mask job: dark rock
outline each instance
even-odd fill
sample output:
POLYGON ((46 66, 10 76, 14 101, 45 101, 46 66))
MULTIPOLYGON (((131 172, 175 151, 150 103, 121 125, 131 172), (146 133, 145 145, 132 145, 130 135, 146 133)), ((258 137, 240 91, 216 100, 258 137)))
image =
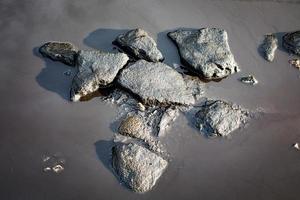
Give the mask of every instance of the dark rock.
POLYGON ((198 30, 177 30, 173 32, 169 32, 168 35, 177 46, 179 51, 182 62, 187 66, 189 70, 207 79, 219 79, 227 77, 229 75, 239 71, 238 66, 234 59, 234 57, 230 50, 228 43, 228 39, 227 32, 224 30, 216 28, 205 28, 198 30))
POLYGON ((82 97, 97 91, 99 87, 107 87, 113 81, 120 69, 124 67, 129 59, 127 55, 123 53, 110 53, 98 51, 90 51, 82 50, 84 51, 79 51, 77 60, 78 72, 74 78, 72 83, 71 90, 71 101, 78 101, 82 97))
POLYGON ((136 144, 132 143, 127 144, 117 143, 113 148, 112 156, 113 164, 113 168, 120 179, 129 188, 135 192, 142 193, 146 192, 152 189, 167 167, 168 163, 166 160, 151 151, 146 148, 136 144))
POLYGON ((275 56, 275 52, 278 47, 278 41, 275 35, 273 34, 267 34, 269 35, 265 35, 265 38, 262 45, 262 49, 263 51, 264 57, 267 61, 271 62, 273 61, 275 56))
POLYGON ((207 100, 204 104, 196 114, 196 118, 197 124, 200 130, 200 132, 208 136, 213 136, 218 135, 223 136, 227 136, 233 131, 239 128, 246 123, 249 117, 249 111, 246 110, 234 104, 225 102, 221 100, 207 100))
POLYGON ((73 44, 66 42, 48 42, 39 48, 39 52, 45 57, 47 57, 55 61, 59 61, 63 63, 71 66, 75 66, 76 55, 78 51, 77 46, 76 48, 73 44))
POLYGON ((195 100, 191 92, 188 90, 187 85, 183 78, 181 74, 180 74, 169 66, 160 62, 156 63, 148 62, 144 60, 140 60, 132 65, 124 69, 120 74, 118 81, 121 85, 140 97, 144 103, 149 105, 152 104, 170 105, 171 104, 182 104, 186 105, 193 104, 195 100))
POLYGON ((296 31, 294 32, 288 33, 283 36, 283 47, 291 53, 295 54, 296 55, 300 56, 300 31, 296 31))
POLYGON ((157 47, 157 45, 153 38, 150 37, 147 32, 141 29, 135 29, 133 30, 127 32, 127 33, 119 35, 113 43, 126 52, 130 55, 137 59, 144 59, 150 62, 156 62, 163 61, 164 59, 162 55, 162 54, 157 47))

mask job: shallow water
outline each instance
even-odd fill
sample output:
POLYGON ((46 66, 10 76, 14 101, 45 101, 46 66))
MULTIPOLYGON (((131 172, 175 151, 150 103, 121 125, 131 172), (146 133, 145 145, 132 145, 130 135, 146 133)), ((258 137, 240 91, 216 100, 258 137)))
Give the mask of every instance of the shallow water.
POLYGON ((265 33, 275 33, 280 36, 285 32, 299 29, 300 5, 295 1, 253 1, 145 0, 105 1, 89 0, 85 1, 73 0, 31 1, 1 0, 0 5, 1 47, 0 60, 1 65, 0 82, 1 99, 0 108, 1 113, 0 156, 1 160, 0 173, 0 197, 7 200, 28 199, 176 199, 298 199, 300 182, 300 152, 291 147, 296 142, 300 142, 300 109, 299 70, 289 65, 288 60, 295 57, 289 55, 280 47, 273 63, 266 62, 257 51, 265 33), (167 37, 166 33, 178 27, 199 28, 207 26, 224 28, 228 31, 230 47, 241 68, 240 72, 221 81, 207 83, 206 96, 232 101, 250 109, 263 108, 267 113, 262 118, 252 121, 247 128, 236 131, 231 138, 207 139, 196 130, 185 116, 180 116, 163 139, 172 158, 169 168, 152 191, 142 195, 134 194, 121 185, 111 171, 109 156, 113 131, 111 125, 117 114, 117 109, 113 104, 101 102, 99 98, 94 98, 90 101, 74 103, 69 102, 69 90, 75 70, 60 63, 41 58, 36 53, 36 47, 49 40, 70 41, 82 49, 96 48, 113 52, 111 41, 119 34, 136 27, 141 27, 150 32, 157 40, 159 46, 166 58, 165 62, 170 65, 179 64, 180 60, 175 46, 167 37), (57 174, 43 172, 43 155, 60 155, 65 159, 64 172, 57 174), (260 81, 257 85, 251 86, 240 83, 238 78, 252 73, 260 81), (68 69, 72 70, 71 76, 63 75, 68 69))

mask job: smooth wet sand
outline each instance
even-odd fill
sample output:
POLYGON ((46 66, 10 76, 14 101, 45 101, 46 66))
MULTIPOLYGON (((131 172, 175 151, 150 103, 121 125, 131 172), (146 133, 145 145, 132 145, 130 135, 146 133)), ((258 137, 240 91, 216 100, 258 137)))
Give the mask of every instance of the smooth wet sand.
POLYGON ((129 199, 185 199, 290 200, 300 199, 300 152, 291 147, 296 142, 300 142, 300 71, 290 66, 288 60, 294 57, 279 48, 273 63, 266 62, 259 54, 257 49, 265 33, 276 33, 280 36, 284 32, 300 29, 300 4, 295 1, 248 1, 150 0, 99 1, 93 0, 69 0, 33 1, 1 0, 0 5, 1 47, 0 54, 0 90, 1 94, 0 107, 1 118, 0 149, 0 200, 36 200, 129 199), (179 117, 164 139, 172 159, 168 169, 154 189, 143 195, 136 194, 123 187, 109 169, 109 150, 113 133, 110 126, 116 115, 116 106, 95 99, 86 102, 72 103, 68 101, 70 87, 72 76, 68 77, 63 74, 70 67, 39 57, 36 53, 36 48, 48 40, 69 41, 83 49, 95 48, 112 51, 111 42, 118 34, 135 27, 141 27, 148 31, 156 38, 168 64, 179 63, 179 58, 176 47, 166 36, 167 31, 179 27, 195 28, 208 27, 219 27, 228 30, 230 47, 242 71, 218 83, 214 82, 207 83, 206 96, 232 101, 250 109, 263 108, 267 113, 264 117, 249 124, 247 128, 235 132, 230 139, 207 139, 191 126, 184 116, 179 117), (62 174, 43 173, 43 155, 60 153, 66 159, 65 170, 62 174), (253 87, 239 83, 238 78, 252 73, 260 83, 253 87))

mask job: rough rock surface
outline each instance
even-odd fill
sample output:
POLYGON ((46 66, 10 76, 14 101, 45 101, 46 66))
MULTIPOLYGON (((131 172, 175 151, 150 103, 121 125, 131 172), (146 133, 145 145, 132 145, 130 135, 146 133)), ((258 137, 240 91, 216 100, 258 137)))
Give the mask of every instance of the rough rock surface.
POLYGON ((218 79, 223 78, 240 70, 229 47, 228 40, 227 32, 224 30, 216 28, 204 28, 199 30, 177 30, 173 32, 169 32, 168 35, 174 42, 177 46, 179 51, 182 62, 193 72, 207 79, 218 79))
POLYGON ((120 125, 119 130, 118 130, 121 135, 128 136, 135 138, 138 138, 143 139, 144 137, 143 130, 144 126, 143 125, 143 121, 141 117, 137 115, 131 115, 133 116, 128 116, 128 117, 124 119, 120 125))
POLYGON ((129 54, 138 59, 144 59, 151 62, 157 62, 165 60, 162 54, 157 47, 157 45, 153 38, 150 37, 147 32, 141 29, 133 29, 135 30, 131 30, 124 34, 119 35, 113 43, 129 54))
POLYGON ((233 131, 237 129, 247 122, 247 120, 249 117, 249 113, 247 110, 243 109, 239 106, 219 100, 207 100, 201 108, 196 114, 197 124, 201 132, 208 136, 213 136, 218 135, 223 136, 227 136, 233 131))
POLYGON ((254 85, 258 83, 258 82, 253 75, 247 75, 249 76, 241 77, 240 80, 242 82, 248 84, 254 85))
POLYGON ((71 92, 71 101, 78 101, 82 97, 96 91, 100 87, 105 87, 112 83, 120 69, 124 67, 129 59, 127 55, 123 53, 110 53, 98 51, 92 51, 82 50, 84 51, 79 51, 77 60, 78 72, 74 78, 72 83, 71 92))
POLYGON ((300 56, 300 31, 296 31, 294 32, 288 33, 283 36, 283 47, 288 50, 288 51, 292 53, 300 56))
POLYGON ((267 36, 266 34, 262 45, 262 49, 264 56, 264 57, 267 61, 272 62, 274 59, 276 50, 278 47, 278 41, 275 35, 273 34, 268 34, 267 36))
POLYGON ((187 85, 182 76, 168 65, 159 62, 157 63, 148 62, 144 60, 140 60, 135 63, 122 71, 119 77, 118 81, 121 85, 140 97, 145 104, 157 104, 155 103, 164 104, 184 104, 186 105, 193 104, 195 100, 193 96, 189 90, 188 91, 187 85))
POLYGON ((112 152, 113 162, 113 167, 116 173, 119 177, 121 181, 125 183, 127 187, 138 193, 143 193, 151 190, 165 170, 168 164, 168 162, 161 157, 142 146, 133 143, 125 144, 120 143, 115 145, 112 152))
POLYGON ((76 48, 73 44, 66 42, 47 42, 39 48, 39 52, 45 57, 47 57, 55 61, 59 61, 63 63, 68 65, 73 66, 75 65, 76 55, 78 51, 77 46, 76 48))

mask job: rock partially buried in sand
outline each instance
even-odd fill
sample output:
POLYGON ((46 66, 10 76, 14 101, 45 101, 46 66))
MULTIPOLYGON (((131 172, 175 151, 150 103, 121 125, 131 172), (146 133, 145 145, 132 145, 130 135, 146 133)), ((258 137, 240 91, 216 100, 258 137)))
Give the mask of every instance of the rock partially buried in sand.
POLYGON ((294 32, 288 33, 283 36, 283 47, 291 53, 295 54, 300 56, 300 31, 296 31, 294 32))
POLYGON ((59 61, 63 63, 71 66, 75 66, 76 55, 78 51, 77 46, 76 48, 73 44, 66 42, 48 42, 39 48, 39 52, 45 57, 47 57, 55 61, 59 61))
POLYGON ((78 101, 82 97, 94 92, 98 90, 99 87, 105 87, 112 83, 117 74, 126 64, 129 59, 127 55, 123 53, 110 53, 98 51, 94 50, 94 51, 81 50, 83 51, 79 51, 77 60, 78 72, 74 78, 72 83, 71 92, 71 101, 78 101))
POLYGON ((239 68, 229 47, 228 40, 227 32, 224 30, 216 28, 204 28, 199 30, 177 30, 173 32, 169 32, 168 35, 174 42, 177 46, 179 51, 182 62, 187 65, 188 69, 197 74, 207 79, 218 79, 227 77, 229 75, 239 71, 239 68))
POLYGON ((113 159, 113 167, 120 180, 126 184, 126 186, 135 192, 142 193, 146 192, 152 189, 167 167, 168 163, 166 160, 154 153, 144 147, 138 145, 133 143, 127 144, 120 144, 120 143, 113 147, 112 157, 113 159))
POLYGON ((132 115, 134 116, 129 116, 122 121, 118 130, 121 135, 127 136, 135 138, 144 139, 145 135, 143 133, 143 122, 142 118, 137 115, 132 115))
POLYGON ((124 34, 119 35, 113 43, 129 54, 138 59, 144 59, 151 62, 157 62, 165 60, 162 54, 157 47, 157 45, 153 38, 150 37, 147 32, 141 29, 133 29, 135 30, 131 30, 124 34))
POLYGON ((187 88, 186 82, 184 80, 181 74, 180 74, 169 66, 160 62, 156 63, 148 62, 144 60, 140 60, 128 67, 123 70, 120 75, 118 81, 121 85, 140 97, 145 104, 163 104, 167 105, 172 104, 182 104, 186 105, 193 104, 195 100, 191 92, 187 88))
POLYGON ((253 75, 247 75, 249 76, 242 77, 241 76, 240 81, 246 84, 249 84, 254 85, 258 83, 258 82, 253 75))
POLYGON ((264 56, 264 57, 267 61, 272 62, 274 59, 276 50, 278 47, 278 41, 275 35, 273 34, 267 34, 269 35, 265 35, 264 42, 263 40, 262 48, 264 56))
POLYGON ((227 136, 233 131, 237 129, 247 122, 249 117, 249 113, 247 110, 243 109, 239 106, 220 100, 207 100, 201 108, 196 114, 196 121, 201 133, 203 133, 208 136, 213 136, 218 135, 223 136, 227 136))

